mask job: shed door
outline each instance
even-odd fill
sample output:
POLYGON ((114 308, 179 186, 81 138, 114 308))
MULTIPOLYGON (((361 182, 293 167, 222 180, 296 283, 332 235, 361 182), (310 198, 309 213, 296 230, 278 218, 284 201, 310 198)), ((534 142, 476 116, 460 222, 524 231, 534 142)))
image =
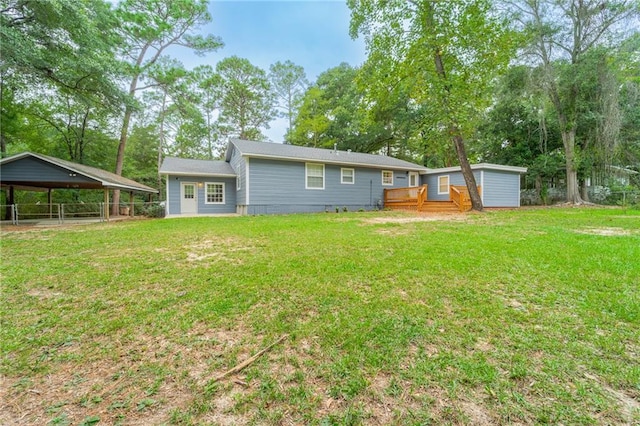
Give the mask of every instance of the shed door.
POLYGON ((196 183, 187 183, 183 182, 181 185, 181 214, 193 214, 197 213, 197 198, 196 183))

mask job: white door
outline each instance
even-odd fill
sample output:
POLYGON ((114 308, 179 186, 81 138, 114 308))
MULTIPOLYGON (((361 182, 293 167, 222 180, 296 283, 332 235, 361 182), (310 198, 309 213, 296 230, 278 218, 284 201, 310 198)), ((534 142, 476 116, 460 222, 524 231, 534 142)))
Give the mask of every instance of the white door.
POLYGON ((193 214, 197 213, 197 200, 196 183, 187 183, 183 182, 181 185, 181 214, 193 214))
POLYGON ((409 175, 409 187, 414 187, 418 186, 419 176, 418 172, 410 172, 409 175))

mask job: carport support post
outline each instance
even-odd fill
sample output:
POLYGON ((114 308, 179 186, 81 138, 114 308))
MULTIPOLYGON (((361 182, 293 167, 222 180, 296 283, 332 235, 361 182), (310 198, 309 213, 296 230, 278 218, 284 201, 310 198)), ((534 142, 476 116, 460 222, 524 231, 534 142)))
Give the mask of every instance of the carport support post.
POLYGON ((49 219, 52 219, 52 189, 48 189, 48 197, 49 215, 49 219))
POLYGON ((109 201, 109 191, 108 189, 104 189, 104 207, 105 221, 109 221, 109 208, 110 210, 109 201))
POLYGON ((134 195, 133 191, 130 191, 129 196, 130 194, 130 217, 134 217, 134 195))

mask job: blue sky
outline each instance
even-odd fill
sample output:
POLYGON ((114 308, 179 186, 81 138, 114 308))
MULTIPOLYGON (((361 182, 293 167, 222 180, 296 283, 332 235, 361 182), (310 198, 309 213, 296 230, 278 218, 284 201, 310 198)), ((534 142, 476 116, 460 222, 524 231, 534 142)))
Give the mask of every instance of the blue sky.
MULTIPOLYGON (((234 55, 248 59, 252 63, 268 72, 269 66, 276 62, 289 60, 304 67, 307 77, 311 81, 315 80, 320 73, 343 62, 359 66, 365 59, 365 46, 362 40, 352 40, 349 35, 350 12, 345 1, 329 0, 312 1, 302 0, 225 0, 212 0, 209 7, 213 20, 209 25, 200 31, 205 34, 209 33, 221 37, 225 44, 223 48, 202 58, 191 55, 178 58, 189 68, 202 64, 215 65, 219 60, 234 55)), ((270 139, 281 143, 287 126, 284 120, 275 120, 265 132, 270 139)))

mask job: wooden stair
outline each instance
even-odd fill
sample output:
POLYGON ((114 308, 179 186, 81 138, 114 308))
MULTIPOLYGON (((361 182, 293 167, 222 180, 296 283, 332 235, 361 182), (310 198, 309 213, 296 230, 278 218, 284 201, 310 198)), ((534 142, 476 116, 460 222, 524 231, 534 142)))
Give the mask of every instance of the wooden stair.
POLYGON ((460 212, 459 208, 451 201, 425 201, 422 206, 420 210, 422 212, 447 213, 453 213, 460 212))

